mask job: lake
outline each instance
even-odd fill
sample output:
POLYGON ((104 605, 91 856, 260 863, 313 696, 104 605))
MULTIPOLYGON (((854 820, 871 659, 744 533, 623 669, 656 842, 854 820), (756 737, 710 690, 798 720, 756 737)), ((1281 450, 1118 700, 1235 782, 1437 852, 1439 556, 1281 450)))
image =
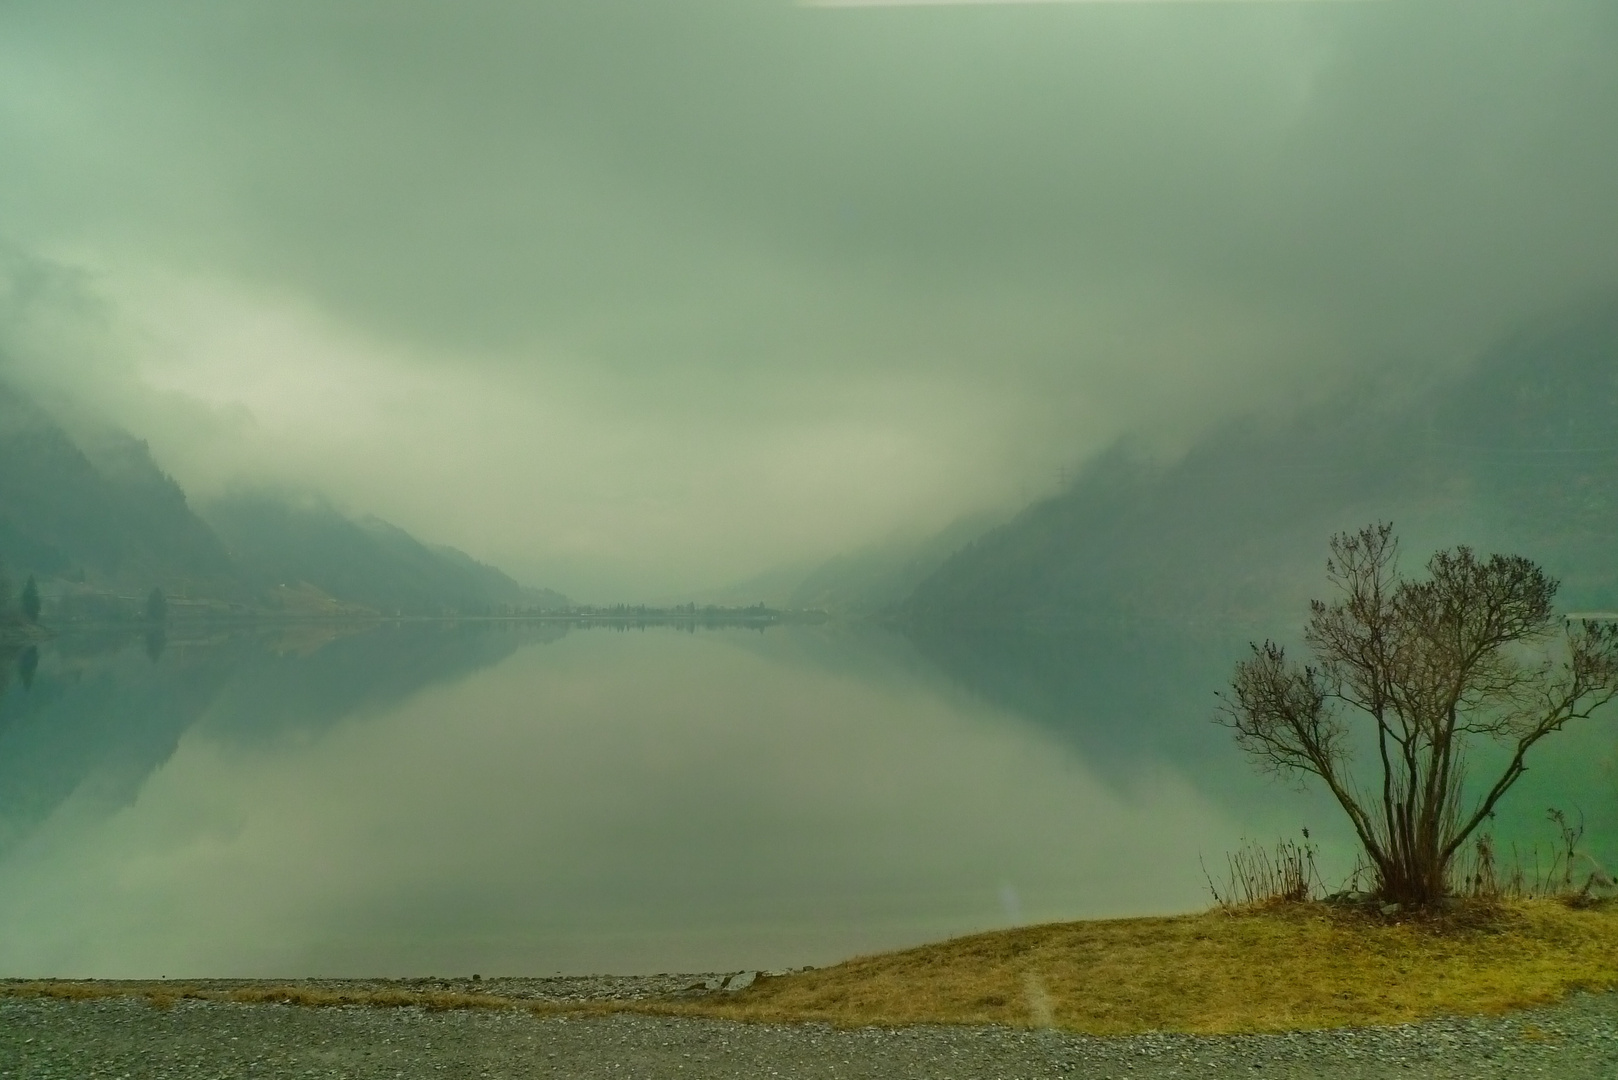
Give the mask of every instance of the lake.
MULTIPOLYGON (((1256 773, 1210 718, 1217 690, 1246 638, 1236 629, 1101 627, 1066 634, 910 632, 837 624, 708 629, 465 621, 352 627, 305 625, 242 631, 172 628, 167 635, 65 633, 13 668, 0 700, 0 975, 128 977, 615 973, 789 967, 1025 922, 1194 910, 1210 902, 1202 864, 1221 877, 1225 855, 1247 836, 1269 842, 1310 826, 1334 887, 1352 852, 1328 802, 1256 773)), ((1594 852, 1609 860, 1618 825, 1614 722, 1608 718, 1546 744, 1496 824, 1500 835, 1549 844, 1546 805, 1584 812, 1594 852)))

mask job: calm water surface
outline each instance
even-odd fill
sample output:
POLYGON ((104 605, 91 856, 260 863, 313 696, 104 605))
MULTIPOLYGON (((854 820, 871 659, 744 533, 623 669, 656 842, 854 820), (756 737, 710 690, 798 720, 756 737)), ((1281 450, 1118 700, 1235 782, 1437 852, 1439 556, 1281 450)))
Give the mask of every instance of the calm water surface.
MULTIPOLYGON (((801 965, 1017 922, 1197 909, 1208 902, 1201 861, 1215 871, 1244 836, 1270 840, 1313 825, 1327 873, 1341 873, 1349 848, 1326 803, 1256 775, 1207 717, 1240 637, 1171 629, 1065 635, 913 635, 825 625, 700 631, 579 629, 549 623, 298 629, 153 641, 64 635, 40 651, 0 694, 0 974, 19 976, 373 975, 695 970, 801 965)), ((1499 828, 1548 840, 1539 820, 1547 804, 1583 809, 1598 853, 1618 824, 1611 721, 1571 735, 1538 762, 1499 828)))

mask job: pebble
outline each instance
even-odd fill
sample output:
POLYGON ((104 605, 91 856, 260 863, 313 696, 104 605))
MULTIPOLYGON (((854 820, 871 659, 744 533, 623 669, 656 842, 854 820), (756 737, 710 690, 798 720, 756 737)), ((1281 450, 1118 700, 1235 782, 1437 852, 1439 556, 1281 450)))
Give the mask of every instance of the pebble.
MULTIPOLYGON (((1618 994, 1589 994, 1556 1006, 1503 1016, 1444 1019, 1391 1027, 1218 1037, 1156 1034, 1109 1038, 996 1027, 833 1028, 822 1024, 750 1024, 632 1015, 543 1017, 512 1010, 427 1012, 416 1008, 315 1008, 186 1001, 159 1009, 136 997, 87 1000, 0 999, 0 1078, 174 1078, 323 1077, 368 1080, 454 1077, 499 1080, 534 1077, 592 1080, 772 1077, 961 1080, 1092 1080, 1285 1077, 1342 1080, 1399 1077, 1486 1079, 1540 1075, 1561 1080, 1609 1080, 1618 1075, 1618 994)), ((640 993, 648 985, 636 980, 524 980, 562 1000, 590 985, 640 993)), ((693 976, 659 976, 689 987, 693 976)))

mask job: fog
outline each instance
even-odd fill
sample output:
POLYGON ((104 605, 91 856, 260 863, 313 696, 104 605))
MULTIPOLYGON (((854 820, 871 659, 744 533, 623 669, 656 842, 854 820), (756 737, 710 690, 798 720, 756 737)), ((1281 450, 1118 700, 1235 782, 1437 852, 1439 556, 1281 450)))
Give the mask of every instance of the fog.
POLYGON ((799 6, 785 0, 468 3, 52 3, 9 2, 0 12, 0 342, 5 375, 64 407, 103 414, 149 440, 160 463, 195 494, 249 481, 308 487, 575 596, 606 600, 695 593, 786 563, 809 562, 895 532, 939 527, 962 513, 1022 503, 1121 438, 1171 457, 1211 426, 1246 413, 1284 414, 1375 378, 1390 397, 1458 369, 1521 322, 1618 290, 1618 6, 1597 2, 1093 3, 799 6))

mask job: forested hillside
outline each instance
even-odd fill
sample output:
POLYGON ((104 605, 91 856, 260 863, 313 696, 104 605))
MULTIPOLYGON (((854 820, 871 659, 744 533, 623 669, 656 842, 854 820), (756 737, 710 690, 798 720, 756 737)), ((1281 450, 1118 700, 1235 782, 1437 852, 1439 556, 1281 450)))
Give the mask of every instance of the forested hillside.
POLYGON ((145 445, 131 438, 104 437, 93 447, 100 462, 95 462, 61 425, 19 393, 0 382, 0 554, 17 578, 32 572, 42 577, 91 582, 111 591, 149 589, 154 585, 192 589, 227 597, 238 595, 235 568, 218 538, 191 510, 181 489, 154 464, 145 445))
POLYGON ((1330 403, 1280 426, 1251 421, 1226 426, 1170 466, 1147 464, 1120 448, 1093 463, 1068 491, 1033 507, 954 554, 899 607, 904 616, 916 622, 1056 624, 1097 617, 1263 620, 1298 617, 1304 598, 1319 591, 1327 536, 1377 519, 1392 519, 1404 538, 1407 559, 1423 559, 1435 547, 1460 543, 1526 554, 1563 579, 1562 605, 1583 610, 1618 608, 1618 305, 1607 304, 1525 331, 1481 359, 1466 375, 1392 407, 1374 392, 1330 403))
POLYGON ((208 504, 200 515, 176 482, 159 468, 144 442, 110 428, 75 434, 17 390, 0 382, 0 560, 15 583, 35 575, 56 616, 114 617, 136 613, 154 588, 169 596, 169 610, 275 614, 444 614, 561 607, 568 601, 557 593, 528 587, 454 549, 426 545, 401 529, 374 518, 353 519, 319 500, 261 493, 237 495, 208 504))
POLYGON ((506 607, 555 609, 567 605, 566 598, 548 590, 526 589, 502 572, 450 547, 429 547, 402 529, 374 517, 353 520, 319 499, 243 493, 208 502, 201 511, 222 538, 256 594, 275 601, 286 586, 306 583, 329 595, 384 613, 469 612, 506 607))

